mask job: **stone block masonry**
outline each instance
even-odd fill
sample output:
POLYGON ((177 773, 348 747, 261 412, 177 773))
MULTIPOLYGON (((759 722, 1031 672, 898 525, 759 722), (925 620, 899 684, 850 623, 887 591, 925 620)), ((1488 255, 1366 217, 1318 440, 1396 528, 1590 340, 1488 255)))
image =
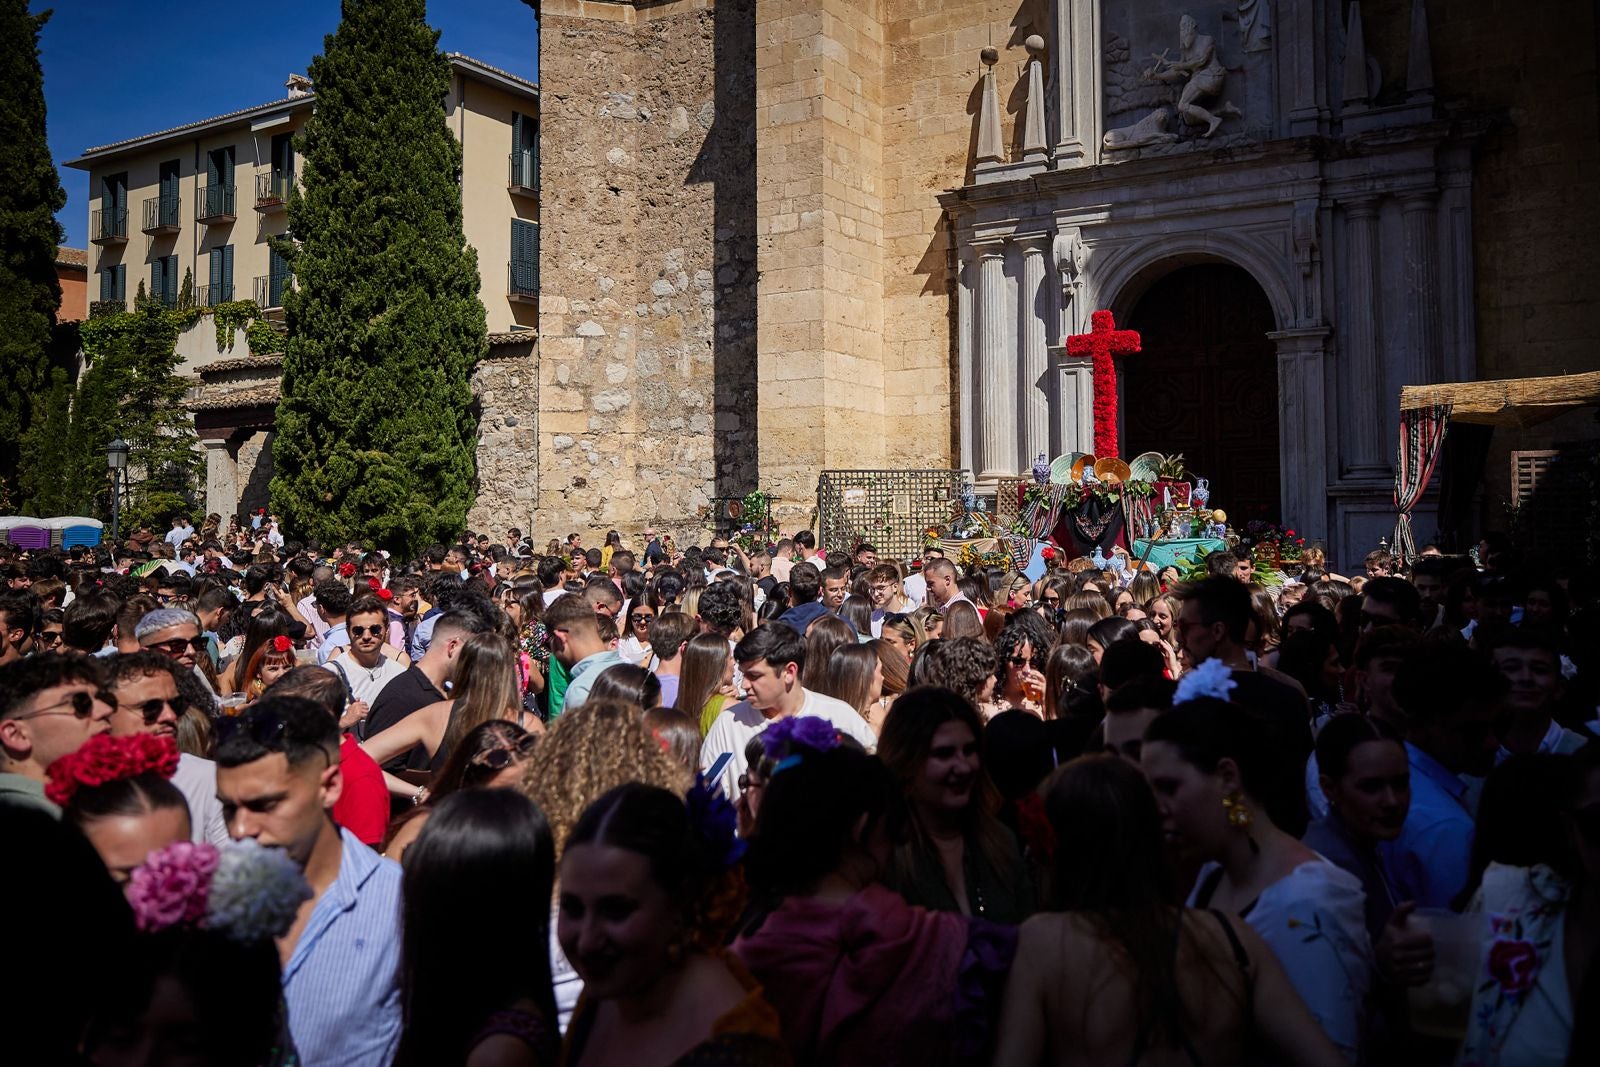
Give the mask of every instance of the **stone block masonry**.
POLYGON ((714 12, 701 0, 644 6, 583 0, 553 0, 542 5, 540 34, 542 202, 538 468, 530 526, 538 538, 653 523, 662 530, 702 530, 712 497, 757 489, 754 290, 754 0, 724 0, 714 12))

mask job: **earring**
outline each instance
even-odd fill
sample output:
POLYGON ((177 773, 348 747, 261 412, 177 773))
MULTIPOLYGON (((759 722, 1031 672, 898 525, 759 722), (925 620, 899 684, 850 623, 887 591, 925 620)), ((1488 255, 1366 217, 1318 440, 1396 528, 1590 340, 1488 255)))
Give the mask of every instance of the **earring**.
POLYGON ((1223 797, 1222 804, 1227 813, 1227 819, 1230 826, 1247 831, 1253 820, 1252 812, 1244 800, 1240 792, 1236 790, 1223 797))

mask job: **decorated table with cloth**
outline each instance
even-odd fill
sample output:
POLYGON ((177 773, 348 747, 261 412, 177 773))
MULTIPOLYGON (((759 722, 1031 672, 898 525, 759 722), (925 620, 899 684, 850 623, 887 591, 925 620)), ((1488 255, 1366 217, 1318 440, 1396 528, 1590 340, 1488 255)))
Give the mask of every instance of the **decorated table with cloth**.
POLYGON ((1143 558, 1148 550, 1148 563, 1157 570, 1170 565, 1175 565, 1181 560, 1193 561, 1201 555, 1223 550, 1228 547, 1224 540, 1213 538, 1193 539, 1163 539, 1152 542, 1140 539, 1133 542, 1132 554, 1136 560, 1143 558))

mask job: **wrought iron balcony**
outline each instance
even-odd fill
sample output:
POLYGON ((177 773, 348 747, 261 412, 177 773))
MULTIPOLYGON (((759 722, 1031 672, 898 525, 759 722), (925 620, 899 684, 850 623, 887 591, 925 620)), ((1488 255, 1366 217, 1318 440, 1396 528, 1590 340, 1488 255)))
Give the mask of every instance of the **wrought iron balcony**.
POLYGON ((282 310, 284 295, 292 285, 292 274, 256 276, 253 283, 253 300, 264 311, 282 310))
POLYGON ((235 186, 222 184, 207 186, 200 190, 196 207, 196 221, 208 223, 224 223, 234 221, 236 217, 235 208, 235 186))
POLYGON ((211 307, 234 300, 232 283, 198 286, 195 291, 195 304, 199 307, 211 307))
POLYGON ((293 175, 280 170, 274 170, 256 175, 255 200, 255 210, 265 213, 280 211, 285 208, 293 182, 293 175))
POLYGON ((145 199, 143 206, 143 232, 153 236, 172 235, 179 234, 181 223, 179 195, 173 194, 145 199))
POLYGON ((116 210, 96 209, 92 212, 91 227, 91 242, 98 244, 118 244, 125 243, 127 239, 127 209, 116 210))
POLYGON ((531 149, 524 149, 519 151, 514 151, 508 156, 509 164, 508 187, 514 194, 537 195, 539 176, 538 177, 537 157, 531 149))
POLYGON ((507 294, 510 301, 516 303, 538 304, 539 284, 538 265, 536 261, 522 261, 514 260, 508 263, 508 283, 507 294))

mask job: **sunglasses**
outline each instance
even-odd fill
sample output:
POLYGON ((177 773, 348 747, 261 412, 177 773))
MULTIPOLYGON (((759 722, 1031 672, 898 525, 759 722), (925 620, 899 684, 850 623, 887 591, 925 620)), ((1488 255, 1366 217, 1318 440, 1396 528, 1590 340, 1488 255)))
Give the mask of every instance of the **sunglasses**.
POLYGON ((747 792, 752 788, 762 788, 766 782, 758 777, 754 777, 748 773, 744 773, 737 776, 737 787, 741 793, 747 792))
POLYGON ((215 720, 214 727, 218 744, 237 736, 245 736, 261 744, 266 744, 275 740, 286 729, 286 721, 276 713, 262 714, 247 709, 244 713, 215 720))
POLYGON ((146 726, 156 724, 165 709, 171 708, 175 715, 181 716, 185 708, 178 703, 178 699, 154 698, 142 702, 125 704, 113 701, 114 706, 119 710, 137 710, 141 715, 146 726))
POLYGON ((909 613, 885 613, 882 620, 886 624, 892 625, 907 621, 912 617, 909 613))
POLYGON ((1008 661, 1011 666, 1016 667, 1020 667, 1025 665, 1029 662, 1028 658, 1013 656, 1008 661))
POLYGON ((472 765, 485 767, 494 770, 501 770, 515 762, 520 762, 532 753, 537 745, 538 739, 537 735, 529 735, 520 739, 510 746, 493 748, 475 755, 469 760, 472 765))
POLYGON ((42 631, 39 635, 39 641, 46 647, 52 648, 63 644, 63 632, 58 630, 56 631, 42 631))
POLYGON ((1052 596, 1048 595, 1041 598, 1043 604, 1052 606, 1057 605, 1061 602, 1059 596, 1052 596))
POLYGON ((201 651, 207 646, 204 638, 198 636, 190 639, 183 639, 175 638, 145 646, 146 650, 158 651, 170 657, 176 657, 182 655, 185 650, 191 649, 197 652, 201 651))
POLYGON ((654 617, 653 614, 645 613, 632 613, 629 617, 631 623, 636 626, 643 625, 649 625, 654 617))
POLYGON ((372 636, 377 637, 383 634, 385 628, 381 623, 368 626, 348 626, 348 631, 352 637, 359 638, 365 636, 372 636))
POLYGON ((37 717, 69 714, 80 719, 90 718, 93 714, 96 701, 111 707, 116 707, 115 698, 107 691, 101 690, 93 693, 81 691, 75 692, 61 702, 11 717, 16 720, 24 720, 37 717), (70 706, 70 711, 54 710, 70 706))

